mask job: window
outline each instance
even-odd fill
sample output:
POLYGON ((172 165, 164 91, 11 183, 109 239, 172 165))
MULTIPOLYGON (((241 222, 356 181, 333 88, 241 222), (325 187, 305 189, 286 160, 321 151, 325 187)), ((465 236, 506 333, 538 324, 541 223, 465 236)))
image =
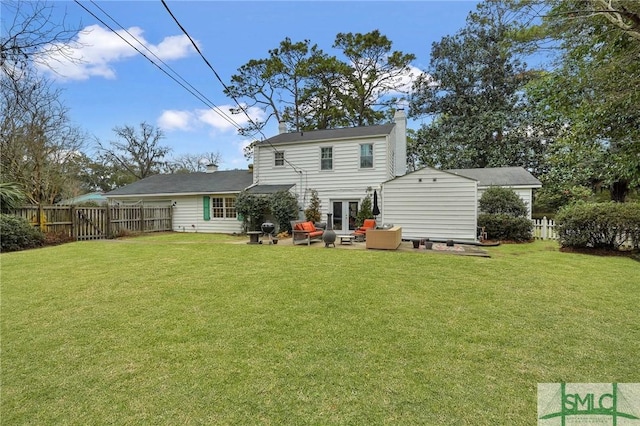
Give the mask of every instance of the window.
POLYGON ((235 202, 235 198, 230 197, 226 197, 228 198, 225 198, 225 217, 228 218, 236 218, 237 214, 236 215, 235 202))
POLYGON ((373 168, 373 144, 361 144, 360 147, 360 168, 373 168))
POLYGON ((234 197, 211 197, 211 217, 216 218, 236 218, 235 199, 234 197))
POLYGON ((224 216, 224 199, 219 197, 212 197, 211 200, 212 203, 211 216, 215 218, 223 218, 224 216))
POLYGON ((333 166, 332 161, 333 160, 332 155, 332 147, 324 147, 322 148, 321 149, 321 170, 332 170, 333 166))
POLYGON ((275 152, 275 166, 284 166, 284 152, 275 152))

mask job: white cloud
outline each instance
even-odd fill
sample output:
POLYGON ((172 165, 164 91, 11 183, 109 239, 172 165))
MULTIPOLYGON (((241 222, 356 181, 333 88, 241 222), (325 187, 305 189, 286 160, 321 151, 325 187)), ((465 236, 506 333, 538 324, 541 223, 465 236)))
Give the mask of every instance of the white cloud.
POLYGON ((167 131, 178 130, 188 131, 193 129, 195 117, 193 113, 187 111, 169 110, 165 110, 157 120, 158 126, 162 129, 167 131))
MULTIPOLYGON (((230 111, 233 107, 232 105, 222 105, 215 111, 211 109, 201 110, 196 110, 195 113, 198 118, 201 122, 210 126, 216 130, 223 132, 236 131, 238 126, 242 127, 246 126, 250 119, 244 113, 238 114, 231 114, 230 111), (225 118, 222 114, 223 114, 227 117, 225 118)), ((259 108, 252 107, 247 109, 247 114, 255 121, 260 121, 264 119, 265 115, 264 111, 259 108)), ((243 108, 247 108, 244 104, 243 108)))
POLYGON ((44 63, 39 65, 42 71, 54 74, 57 78, 69 80, 85 80, 95 76, 112 79, 117 76, 112 64, 140 55, 139 53, 124 40, 130 43, 146 55, 154 59, 149 50, 163 60, 169 60, 178 59, 186 56, 194 50, 186 36, 168 36, 155 46, 143 38, 143 29, 136 27, 131 27, 126 31, 120 30, 115 33, 98 25, 91 25, 83 29, 78 35, 75 40, 68 44, 59 44, 47 47, 46 49, 55 52, 44 63))

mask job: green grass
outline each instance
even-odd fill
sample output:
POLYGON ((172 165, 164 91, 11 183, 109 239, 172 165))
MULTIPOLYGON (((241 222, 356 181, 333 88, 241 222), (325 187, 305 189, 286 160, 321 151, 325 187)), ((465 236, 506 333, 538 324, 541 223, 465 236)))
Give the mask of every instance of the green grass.
POLYGON ((116 241, 83 242, 1 255, 1 418, 3 424, 412 424, 526 425, 536 423, 537 382, 640 382, 637 357, 640 352, 640 264, 630 259, 561 253, 549 242, 491 248, 491 259, 422 253, 229 244, 230 236, 167 234, 116 241))

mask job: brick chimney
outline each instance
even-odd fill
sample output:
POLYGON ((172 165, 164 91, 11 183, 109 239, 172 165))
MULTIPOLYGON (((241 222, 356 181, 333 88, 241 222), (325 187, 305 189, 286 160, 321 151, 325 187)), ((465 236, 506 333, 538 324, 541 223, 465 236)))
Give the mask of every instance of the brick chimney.
POLYGON ((407 173, 407 141, 406 132, 407 120, 406 115, 403 109, 398 109, 395 113, 394 117, 395 127, 394 134, 395 132, 395 165, 394 163, 395 176, 401 176, 407 173))
POLYGON ((279 121, 278 128, 279 134, 287 133, 287 127, 285 122, 283 121, 279 121))

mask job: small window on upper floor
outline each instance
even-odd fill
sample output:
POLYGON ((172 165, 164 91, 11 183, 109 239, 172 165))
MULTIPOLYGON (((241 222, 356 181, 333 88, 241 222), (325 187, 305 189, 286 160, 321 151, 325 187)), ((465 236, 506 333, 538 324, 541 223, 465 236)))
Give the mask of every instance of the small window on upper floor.
POLYGON ((373 144, 361 144, 360 147, 360 168, 373 168, 373 144))
POLYGON ((321 150, 321 170, 332 170, 333 166, 333 162, 332 147, 322 147, 321 150))
POLYGON ((278 152, 275 152, 275 166, 284 166, 284 152, 280 151, 276 151, 278 152))

